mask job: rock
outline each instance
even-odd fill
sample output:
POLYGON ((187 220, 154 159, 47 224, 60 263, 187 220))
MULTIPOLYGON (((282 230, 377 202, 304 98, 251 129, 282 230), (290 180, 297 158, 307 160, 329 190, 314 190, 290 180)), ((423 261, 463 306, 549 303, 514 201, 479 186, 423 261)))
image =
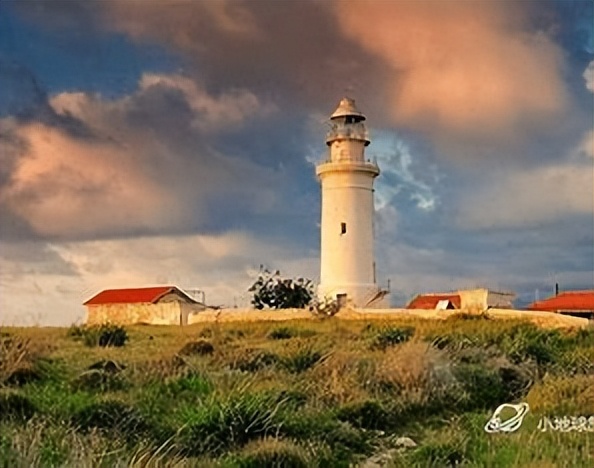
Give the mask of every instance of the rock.
POLYGON ((359 468, 382 468, 390 466, 395 457, 397 452, 394 448, 389 450, 375 455, 367 459, 359 465, 359 468))
POLYGON ((407 437, 400 437, 396 439, 395 444, 398 447, 409 448, 413 448, 417 446, 417 445, 411 438, 407 437))

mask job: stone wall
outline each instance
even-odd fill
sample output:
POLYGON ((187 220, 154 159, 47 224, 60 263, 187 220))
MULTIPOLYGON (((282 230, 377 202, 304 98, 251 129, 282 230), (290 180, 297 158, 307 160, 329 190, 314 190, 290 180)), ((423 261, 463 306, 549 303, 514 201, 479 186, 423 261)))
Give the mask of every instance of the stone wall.
POLYGON ((224 322, 235 322, 240 321, 244 322, 261 321, 280 321, 309 319, 316 318, 313 314, 307 310, 303 309, 264 310, 246 308, 229 308, 231 309, 207 310, 190 315, 188 318, 188 324, 201 323, 224 322))
MULTIPOLYGON (((95 306, 88 306, 89 312, 88 324, 103 323, 107 321, 123 324, 144 323, 159 325, 180 325, 180 310, 183 317, 187 316, 187 324, 240 322, 305 320, 319 320, 320 317, 304 309, 266 310, 259 310, 248 308, 235 308, 216 310, 209 309, 201 310, 177 303, 162 303, 160 304, 118 304, 95 306)), ((455 310, 396 309, 359 309, 343 308, 334 318, 341 320, 394 320, 411 319, 444 320, 465 311, 455 310)), ((524 319, 543 327, 551 328, 570 327, 586 327, 592 322, 587 319, 561 315, 555 313, 492 308, 485 312, 489 317, 495 319, 524 319)))

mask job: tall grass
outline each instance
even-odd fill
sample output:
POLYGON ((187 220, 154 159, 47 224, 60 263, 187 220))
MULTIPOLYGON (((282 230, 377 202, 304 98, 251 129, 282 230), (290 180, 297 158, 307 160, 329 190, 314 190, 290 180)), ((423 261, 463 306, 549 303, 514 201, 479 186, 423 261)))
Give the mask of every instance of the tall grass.
POLYGON ((590 467, 594 433, 542 433, 535 428, 541 416, 588 416, 594 412, 594 331, 546 331, 529 324, 459 317, 441 322, 410 320, 386 323, 342 322, 332 319, 316 322, 223 324, 180 327, 129 327, 125 346, 86 347, 81 330, 10 329, 0 337, 0 466, 132 466, 261 467, 274 466, 349 467, 368 462, 393 467, 459 466, 472 467, 590 467), (500 403, 526 401, 532 407, 518 433, 503 435, 485 434, 483 426, 500 403), (404 449, 395 443, 401 435, 411 437, 417 446, 404 449))

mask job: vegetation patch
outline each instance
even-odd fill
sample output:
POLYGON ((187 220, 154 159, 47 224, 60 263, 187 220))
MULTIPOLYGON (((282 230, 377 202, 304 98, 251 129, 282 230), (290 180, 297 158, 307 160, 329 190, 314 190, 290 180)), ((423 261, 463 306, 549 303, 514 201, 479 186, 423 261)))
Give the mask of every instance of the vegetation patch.
POLYGON ((2 392, 0 395, 0 422, 15 421, 26 421, 32 418, 37 411, 37 408, 29 398, 19 393, 11 392, 2 392))
POLYGON ((108 323, 89 326, 71 326, 66 335, 75 340, 79 340, 89 347, 123 347, 129 339, 128 333, 124 327, 120 325, 108 323))
POLYGON ((197 355, 201 356, 210 355, 214 353, 214 347, 209 341, 203 340, 200 340, 187 343, 179 350, 178 354, 182 356, 188 356, 197 355))
POLYGON ((301 373, 311 368, 321 360, 323 356, 321 352, 313 350, 312 348, 306 347, 299 350, 293 354, 281 358, 280 365, 285 371, 292 373, 301 373))
POLYGON ((74 414, 71 423, 84 432, 94 429, 101 431, 114 432, 120 436, 130 440, 141 438, 150 430, 150 426, 146 420, 133 406, 118 400, 108 399, 92 403, 74 414))
POLYGON ((273 438, 266 438, 249 444, 241 454, 230 457, 228 463, 239 468, 309 468, 316 466, 316 461, 307 450, 288 440, 281 440, 273 438))
POLYGON ((376 400, 367 400, 362 402, 358 402, 341 407, 337 412, 338 419, 349 423, 355 427, 366 429, 381 430, 390 429, 395 427, 393 417, 394 413, 387 408, 384 404, 376 400))
POLYGON ((385 327, 378 330, 376 330, 372 337, 371 346, 372 349, 379 349, 384 350, 389 347, 408 341, 415 333, 415 327, 385 327))
POLYGON ((227 450, 243 446, 253 440, 275 435, 279 432, 281 425, 276 415, 285 402, 265 393, 244 393, 233 395, 224 401, 213 399, 207 402, 194 413, 189 415, 189 419, 182 430, 180 443, 185 453, 192 456, 208 453, 220 454, 227 450))
POLYGON ((262 350, 246 350, 236 361, 232 363, 231 368, 240 370, 244 372, 256 372, 276 365, 280 360, 279 356, 268 351, 262 350))
POLYGON ((90 369, 82 373, 72 381, 71 386, 72 389, 81 391, 98 392, 103 392, 123 390, 126 389, 129 385, 128 381, 118 373, 110 372, 98 369, 90 369))
POLYGON ((195 338, 203 327, 128 327, 133 342, 122 348, 83 347, 86 326, 69 331, 53 329, 11 329, 9 334, 0 336, 0 443, 0 468, 18 466, 196 466, 228 468, 242 466, 344 467, 377 465, 404 468, 463 466, 467 467, 538 468, 563 464, 578 468, 591 468, 592 433, 534 433, 542 415, 591 415, 593 396, 594 333, 590 330, 547 331, 521 322, 469 319, 434 321, 408 319, 384 324, 327 320, 311 322, 265 323, 213 324, 210 338, 195 338), (482 430, 498 405, 526 401, 531 407, 520 430, 508 437, 497 437, 482 430), (177 353, 183 344, 193 339, 214 344, 213 358, 198 358, 201 352, 177 353), (416 445, 401 448, 397 440, 409 436, 416 445), (272 339, 275 333, 292 338, 272 339), (309 331, 317 336, 306 340, 309 331))

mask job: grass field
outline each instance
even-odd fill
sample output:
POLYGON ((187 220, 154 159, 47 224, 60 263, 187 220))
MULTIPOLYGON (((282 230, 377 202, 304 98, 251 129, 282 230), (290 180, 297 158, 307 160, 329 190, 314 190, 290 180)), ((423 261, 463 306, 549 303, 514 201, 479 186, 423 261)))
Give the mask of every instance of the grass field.
POLYGON ((128 339, 122 347, 98 346, 98 336, 85 328, 2 328, 0 339, 0 467, 259 467, 521 467, 544 468, 551 467, 592 468, 594 464, 594 432, 538 430, 540 418, 594 416, 594 329, 570 330, 542 330, 526 323, 462 316, 440 321, 412 320, 384 323, 346 322, 333 319, 300 322, 197 325, 187 327, 139 326, 126 328, 128 339), (531 407, 520 429, 513 433, 487 434, 483 428, 499 404, 527 402, 531 407))

